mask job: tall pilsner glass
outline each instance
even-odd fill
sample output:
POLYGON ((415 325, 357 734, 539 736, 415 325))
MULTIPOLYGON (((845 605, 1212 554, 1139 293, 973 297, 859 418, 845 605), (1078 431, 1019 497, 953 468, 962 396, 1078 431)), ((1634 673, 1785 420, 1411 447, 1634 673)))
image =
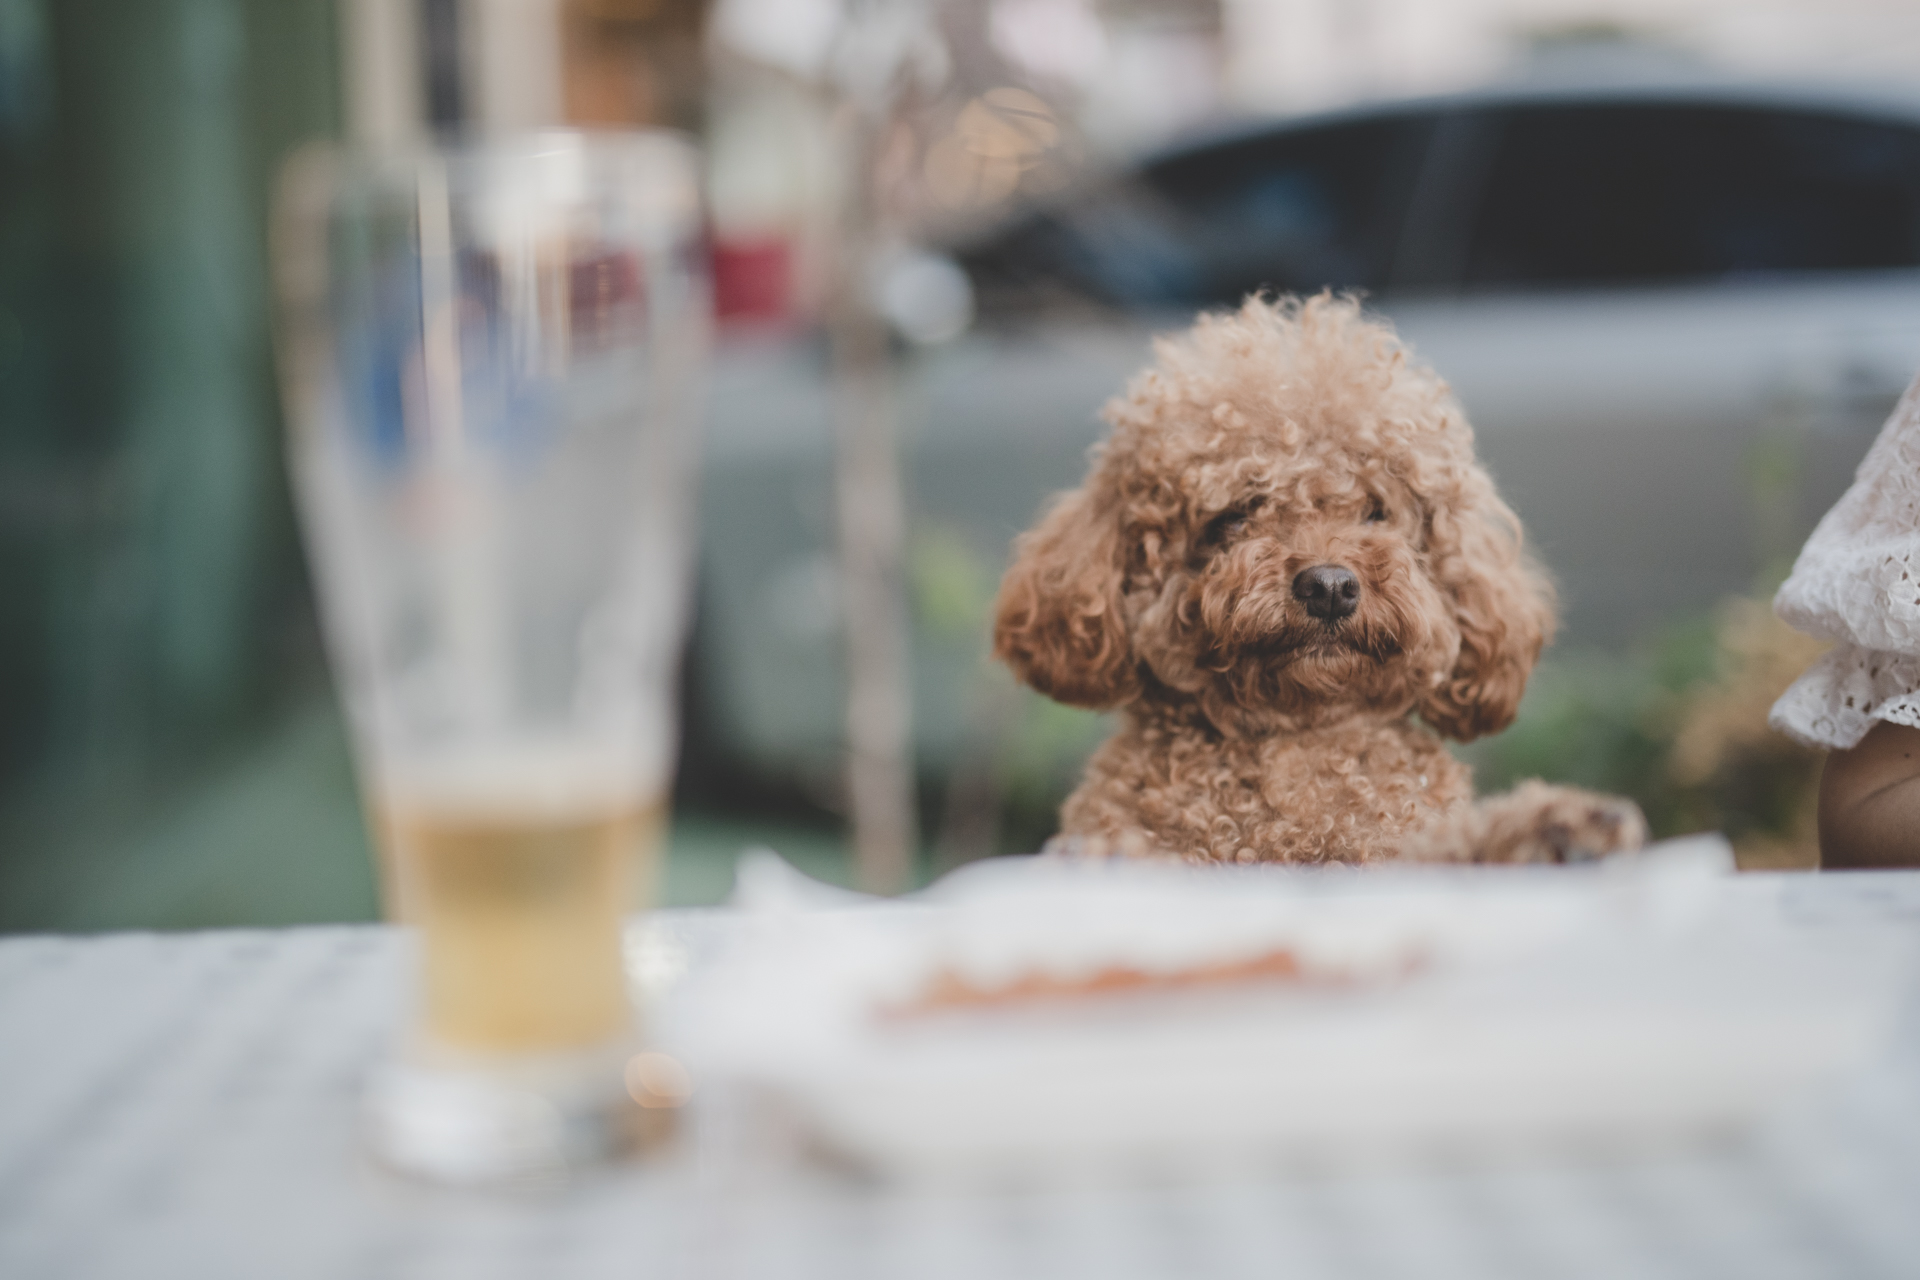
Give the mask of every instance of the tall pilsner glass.
POLYGON ((392 1165, 453 1181, 541 1176, 627 1147, 648 1130, 646 1072, 626 1072, 639 1034, 622 967, 621 921, 650 897, 673 756, 675 670, 685 616, 693 445, 709 311, 699 254, 698 180, 691 148, 669 134, 552 134, 404 154, 324 150, 299 157, 281 178, 274 228, 290 456, 335 672, 347 705, 389 915, 416 928, 420 952, 420 1015, 404 1046, 373 1080, 366 1103, 375 1150, 392 1165))

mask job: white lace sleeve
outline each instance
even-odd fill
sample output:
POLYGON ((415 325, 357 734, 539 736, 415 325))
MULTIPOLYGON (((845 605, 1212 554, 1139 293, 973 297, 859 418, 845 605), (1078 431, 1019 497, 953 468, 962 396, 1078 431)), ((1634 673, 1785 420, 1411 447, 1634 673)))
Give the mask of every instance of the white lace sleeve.
POLYGON ((1819 658, 1776 702, 1768 719, 1772 727, 1809 746, 1830 749, 1853 747, 1863 738, 1876 719, 1920 728, 1920 657, 1869 650, 1843 642, 1819 658))
POLYGON ((1832 749, 1854 747, 1877 719, 1920 728, 1920 378, 1915 378, 1857 471, 1854 483, 1815 528, 1774 600, 1776 615, 1797 630, 1837 642, 1774 704, 1769 724, 1805 744, 1832 749))

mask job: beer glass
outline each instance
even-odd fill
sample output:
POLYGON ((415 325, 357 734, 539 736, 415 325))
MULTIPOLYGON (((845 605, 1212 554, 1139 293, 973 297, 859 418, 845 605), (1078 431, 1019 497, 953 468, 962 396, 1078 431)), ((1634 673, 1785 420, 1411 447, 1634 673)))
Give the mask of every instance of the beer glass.
POLYGON ((334 671, 346 705, 389 916, 413 927, 419 948, 419 1015, 406 1043, 371 1083, 366 1109, 377 1153, 407 1171, 454 1181, 546 1175, 633 1144, 647 1129, 648 1076, 631 1072, 639 1034, 622 968, 621 924, 650 895, 674 753, 674 686, 687 597, 692 450, 708 323, 695 154, 674 135, 554 133, 398 154, 325 149, 298 156, 281 178, 273 227, 290 460, 334 671))

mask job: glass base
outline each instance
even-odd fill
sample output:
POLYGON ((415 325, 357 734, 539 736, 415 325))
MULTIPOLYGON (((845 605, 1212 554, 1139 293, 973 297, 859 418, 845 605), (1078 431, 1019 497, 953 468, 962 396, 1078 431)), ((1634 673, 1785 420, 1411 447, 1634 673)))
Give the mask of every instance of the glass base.
POLYGON ((383 1163, 400 1172, 438 1182, 457 1184, 511 1183, 544 1184, 565 1180, 570 1174, 658 1143, 671 1131, 672 1110, 642 1108, 628 1092, 623 1070, 635 1046, 625 1045, 566 1053, 488 1057, 417 1049, 377 1070, 368 1084, 363 1107, 370 1147, 383 1163))

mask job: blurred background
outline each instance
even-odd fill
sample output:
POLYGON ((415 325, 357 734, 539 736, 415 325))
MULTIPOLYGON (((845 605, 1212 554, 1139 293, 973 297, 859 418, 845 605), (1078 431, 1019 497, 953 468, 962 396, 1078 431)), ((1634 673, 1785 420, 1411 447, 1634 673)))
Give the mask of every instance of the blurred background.
POLYGON ((986 659, 986 614, 1010 543, 1050 493, 1078 482, 1103 402, 1146 357, 1150 336, 1257 289, 1360 288, 1456 386, 1486 457, 1562 588, 1566 622, 1511 731, 1463 750, 1489 789, 1530 774, 1633 794, 1662 834, 1723 828, 1749 866, 1810 865, 1816 759, 1765 730, 1766 707, 1819 648, 1774 623, 1765 601, 1920 363, 1920 12, 1902 0, 199 0, 0 0, 0 929, 162 928, 370 919, 379 911, 342 723, 330 686, 284 475, 272 355, 267 216, 273 175, 292 150, 319 139, 401 143, 453 118, 479 133, 543 124, 672 126, 696 136, 709 158, 710 250, 718 323, 705 443, 699 597, 683 675, 685 735, 666 891, 674 903, 718 901, 742 846, 767 843, 815 875, 847 879, 842 578, 836 553, 831 313, 855 256, 864 304, 884 320, 903 483, 917 878, 979 856, 1036 849, 1104 724, 1021 691, 986 659), (850 258, 849 190, 873 214, 850 258), (850 147, 848 112, 872 126, 850 147))

